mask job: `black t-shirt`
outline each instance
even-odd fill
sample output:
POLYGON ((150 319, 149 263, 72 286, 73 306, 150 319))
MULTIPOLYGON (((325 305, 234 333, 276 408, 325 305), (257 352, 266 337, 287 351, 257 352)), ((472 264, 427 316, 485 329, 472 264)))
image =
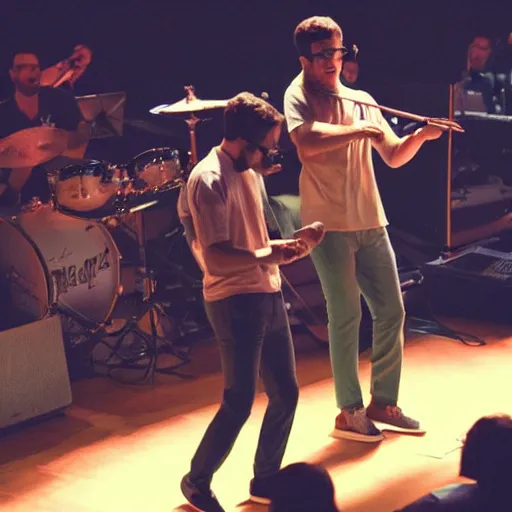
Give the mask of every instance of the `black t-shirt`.
MULTIPOLYGON (((28 118, 18 107, 14 97, 8 99, 0 104, 0 140, 20 130, 41 126, 50 126, 68 131, 75 131, 78 125, 83 118, 78 105, 73 95, 65 91, 49 87, 41 87, 39 91, 39 113, 32 119, 28 118)), ((50 197, 46 175, 43 169, 36 168, 32 173, 21 191, 21 199, 24 203, 36 195, 43 201, 48 201, 50 197)), ((7 183, 12 170, 0 169, 0 183, 7 183)), ((3 199, 0 195, 0 204, 3 199)))
POLYGON ((32 127, 43 126, 51 126, 69 131, 74 131, 82 119, 82 115, 78 105, 73 95, 65 91, 49 87, 41 87, 39 93, 39 111, 34 119, 29 119, 24 113, 20 111, 13 96, 0 104, 0 139, 18 131, 32 127))

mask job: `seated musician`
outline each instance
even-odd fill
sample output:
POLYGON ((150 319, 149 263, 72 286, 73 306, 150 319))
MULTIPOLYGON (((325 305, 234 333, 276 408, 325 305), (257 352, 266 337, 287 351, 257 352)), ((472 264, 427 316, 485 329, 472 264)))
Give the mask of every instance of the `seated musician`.
POLYGON ((497 96, 497 87, 495 75, 491 69, 492 42, 489 37, 482 35, 477 35, 471 42, 468 48, 466 69, 463 73, 460 81, 455 84, 455 110, 460 112, 469 111, 478 111, 490 114, 500 113, 501 110, 497 96), (475 99, 471 101, 473 95, 475 99))
MULTIPOLYGON (((67 165, 71 158, 82 158, 89 135, 89 127, 84 121, 75 98, 66 91, 40 85, 41 72, 38 58, 35 53, 26 52, 15 54, 10 76, 14 86, 14 95, 0 104, 0 163, 3 156, 16 159, 17 155, 22 159, 32 141, 23 140, 23 148, 12 145, 1 144, 2 139, 22 130, 42 126, 48 126, 68 132, 67 147, 63 155, 69 159, 62 158, 58 163, 48 148, 48 159, 44 159, 44 148, 40 152, 43 156, 41 162, 46 162, 46 169, 55 169, 67 165)), ((43 201, 49 200, 50 196, 49 188, 44 170, 28 168, 0 169, 0 205, 11 206, 19 202, 24 203, 37 196, 43 201)), ((37 137, 32 143, 37 146, 38 142, 37 137)))

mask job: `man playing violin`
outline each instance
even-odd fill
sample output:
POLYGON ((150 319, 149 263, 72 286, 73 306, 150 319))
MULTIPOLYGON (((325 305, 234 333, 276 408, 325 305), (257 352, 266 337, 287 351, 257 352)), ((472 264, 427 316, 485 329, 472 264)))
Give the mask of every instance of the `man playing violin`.
MULTIPOLYGON (((83 118, 75 98, 67 92, 49 87, 41 87, 40 82, 41 72, 38 57, 33 53, 17 53, 14 57, 10 76, 15 88, 14 95, 0 104, 0 140, 23 129, 45 126, 64 130, 68 132, 67 149, 67 156, 77 158, 82 156, 88 139, 89 129, 83 118)), ((49 200, 49 189, 44 171, 32 172, 32 168, 18 168, 14 170, 8 169, 0 169, 0 204, 11 205, 20 201, 25 202, 37 196, 44 201, 49 200)), ((7 152, 17 152, 17 147, 0 147, 0 159, 7 152)))
POLYGON ((82 44, 74 46, 73 52, 69 58, 65 59, 50 67, 42 70, 40 82, 42 86, 60 87, 61 88, 75 94, 77 81, 82 78, 88 67, 92 61, 92 52, 90 48, 82 44))
POLYGON ((341 29, 331 18, 314 17, 300 22, 295 31, 295 44, 299 53, 302 70, 286 90, 284 102, 287 125, 302 164, 300 180, 301 218, 303 225, 319 219, 325 226, 326 234, 323 242, 312 251, 311 256, 319 276, 327 303, 330 350, 337 404, 341 411, 336 418, 333 436, 368 442, 378 442, 384 437, 373 421, 385 423, 403 431, 422 433, 419 422, 403 414, 397 403, 402 362, 404 319, 405 315, 395 257, 386 229, 387 221, 375 179, 372 158, 372 148, 376 149, 382 158, 390 167, 397 168, 411 160, 426 141, 439 138, 442 132, 439 128, 427 125, 402 138, 396 136, 377 108, 361 105, 358 101, 375 104, 375 100, 366 92, 348 88, 339 81, 345 52, 341 29), (365 298, 373 317, 373 336, 371 402, 365 410, 358 374, 359 325, 361 318, 361 292, 365 298))

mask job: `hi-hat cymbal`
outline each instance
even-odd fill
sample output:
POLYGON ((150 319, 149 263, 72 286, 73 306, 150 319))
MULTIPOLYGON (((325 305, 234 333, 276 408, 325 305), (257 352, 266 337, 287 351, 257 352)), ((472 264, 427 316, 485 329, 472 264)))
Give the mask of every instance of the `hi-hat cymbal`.
POLYGON ((0 140, 0 168, 14 168, 33 167, 50 160, 64 153, 68 145, 68 133, 64 130, 43 126, 39 127, 30 128, 16 132, 0 140))
POLYGON ((189 100, 187 97, 171 105, 160 105, 150 110, 150 113, 155 114, 185 114, 208 110, 225 108, 227 106, 228 100, 202 100, 197 98, 189 100))

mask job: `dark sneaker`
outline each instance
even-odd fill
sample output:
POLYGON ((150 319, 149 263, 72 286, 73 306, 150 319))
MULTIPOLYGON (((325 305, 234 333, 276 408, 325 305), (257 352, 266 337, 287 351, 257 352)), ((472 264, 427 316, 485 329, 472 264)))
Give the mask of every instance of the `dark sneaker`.
POLYGON ((250 497, 251 501, 258 503, 267 505, 271 503, 271 499, 273 487, 275 484, 275 477, 267 477, 263 478, 253 478, 250 482, 250 497))
POLYGON ((202 512, 226 512, 224 510, 213 493, 210 488, 193 483, 190 479, 188 475, 185 475, 181 482, 181 491, 190 504, 198 510, 202 512))
POLYGON ((335 423, 335 428, 331 434, 332 437, 371 443, 380 441, 384 439, 384 435, 373 423, 366 413, 365 407, 353 410, 342 409, 340 413, 336 418, 335 423))
POLYGON ((403 414, 402 410, 396 406, 378 406, 372 403, 368 407, 366 411, 367 416, 373 421, 394 427, 392 430, 405 433, 424 434, 426 431, 420 427, 420 423, 417 421, 403 414))

